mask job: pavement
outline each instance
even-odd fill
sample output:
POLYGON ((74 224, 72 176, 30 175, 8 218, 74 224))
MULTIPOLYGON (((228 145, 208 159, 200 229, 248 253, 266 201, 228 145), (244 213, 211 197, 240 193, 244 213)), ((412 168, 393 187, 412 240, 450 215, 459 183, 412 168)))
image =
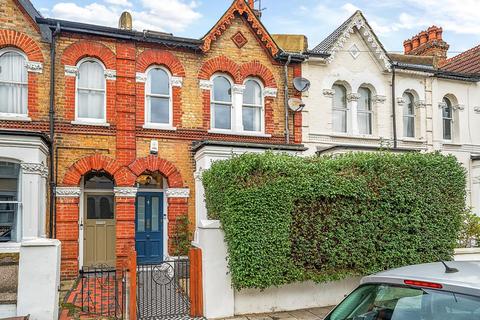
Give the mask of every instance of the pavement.
POLYGON ((223 320, 322 320, 334 306, 329 307, 314 308, 299 310, 283 312, 277 312, 261 314, 244 315, 235 317, 222 319, 223 320))

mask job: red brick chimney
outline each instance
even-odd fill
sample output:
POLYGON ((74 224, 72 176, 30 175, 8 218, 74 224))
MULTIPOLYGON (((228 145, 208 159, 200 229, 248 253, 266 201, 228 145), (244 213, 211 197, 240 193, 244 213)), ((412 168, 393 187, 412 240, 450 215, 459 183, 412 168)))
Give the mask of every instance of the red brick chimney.
POLYGON ((410 39, 404 41, 404 55, 430 56, 434 56, 434 64, 439 65, 447 59, 447 53, 449 46, 442 38, 442 33, 443 31, 441 27, 432 26, 426 30, 422 31, 410 39))

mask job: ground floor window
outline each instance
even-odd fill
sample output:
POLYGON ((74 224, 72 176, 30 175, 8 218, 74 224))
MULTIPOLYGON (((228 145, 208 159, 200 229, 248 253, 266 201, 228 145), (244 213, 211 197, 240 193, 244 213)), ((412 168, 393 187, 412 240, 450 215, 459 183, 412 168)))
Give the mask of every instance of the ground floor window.
POLYGON ((16 226, 17 222, 17 214, 19 201, 18 190, 18 185, 20 166, 18 163, 7 162, 5 161, 0 161, 0 242, 4 242, 14 240, 17 238, 17 230, 16 226))

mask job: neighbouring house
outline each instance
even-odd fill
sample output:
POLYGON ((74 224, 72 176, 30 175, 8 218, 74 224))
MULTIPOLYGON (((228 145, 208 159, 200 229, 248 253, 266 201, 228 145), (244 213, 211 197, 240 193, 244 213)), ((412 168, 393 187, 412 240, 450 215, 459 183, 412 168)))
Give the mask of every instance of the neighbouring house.
POLYGON ((395 54, 387 52, 362 13, 357 11, 322 42, 309 51, 309 57, 302 65, 302 75, 311 81, 311 89, 302 96, 305 103, 303 111, 303 142, 308 149, 307 154, 317 154, 338 153, 355 150, 360 151, 371 151, 383 149, 390 149, 396 152, 417 151, 439 151, 455 155, 468 171, 468 204, 480 215, 480 162, 480 112, 478 101, 480 97, 478 57, 478 47, 447 60, 448 45, 443 39, 442 28, 434 26, 404 42, 405 54, 395 54))

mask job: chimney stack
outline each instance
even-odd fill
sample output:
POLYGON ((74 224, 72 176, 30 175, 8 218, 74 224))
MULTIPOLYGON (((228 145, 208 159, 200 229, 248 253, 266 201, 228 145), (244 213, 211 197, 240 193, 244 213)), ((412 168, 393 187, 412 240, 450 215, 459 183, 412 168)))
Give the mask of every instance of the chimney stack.
POLYGON ((121 15, 119 21, 118 28, 124 30, 132 30, 132 17, 130 13, 126 11, 124 11, 121 15))
POLYGON ((435 26, 431 26, 426 30, 422 31, 410 39, 404 41, 403 45, 404 47, 404 55, 430 56, 434 56, 434 64, 437 66, 447 59, 447 53, 449 46, 442 38, 443 28, 435 26))

